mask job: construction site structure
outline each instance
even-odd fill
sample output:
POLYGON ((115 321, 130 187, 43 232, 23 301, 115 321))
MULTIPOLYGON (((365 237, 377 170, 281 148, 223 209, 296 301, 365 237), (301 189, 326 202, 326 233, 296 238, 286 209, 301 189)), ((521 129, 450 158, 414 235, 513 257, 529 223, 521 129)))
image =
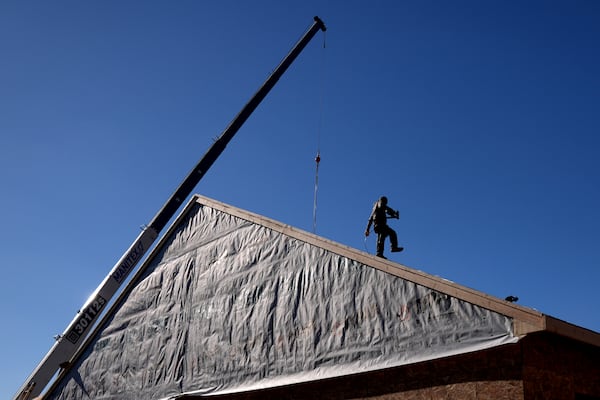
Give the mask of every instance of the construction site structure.
POLYGON ((143 230, 83 306, 41 362, 32 373, 15 396, 14 400, 25 400, 33 398, 40 394, 60 369, 65 369, 70 366, 72 358, 107 305, 156 240, 164 227, 174 215, 240 128, 267 95, 288 68, 319 30, 325 31, 326 27, 321 19, 315 15, 314 22, 258 90, 222 133, 161 208, 148 225, 143 230))

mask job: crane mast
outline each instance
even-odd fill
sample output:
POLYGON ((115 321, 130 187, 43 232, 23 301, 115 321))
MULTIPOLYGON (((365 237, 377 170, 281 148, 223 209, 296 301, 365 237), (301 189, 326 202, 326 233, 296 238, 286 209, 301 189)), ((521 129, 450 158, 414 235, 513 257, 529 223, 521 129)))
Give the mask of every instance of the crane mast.
POLYGON ((182 182, 111 270, 102 282, 81 308, 66 329, 23 385, 13 399, 18 400, 27 400, 39 396, 44 389, 60 369, 69 367, 73 358, 83 343, 90 330, 120 287, 154 243, 163 229, 208 170, 224 150, 229 142, 277 82, 291 64, 319 30, 325 31, 326 27, 321 19, 315 16, 311 26, 248 102, 226 128, 182 182))

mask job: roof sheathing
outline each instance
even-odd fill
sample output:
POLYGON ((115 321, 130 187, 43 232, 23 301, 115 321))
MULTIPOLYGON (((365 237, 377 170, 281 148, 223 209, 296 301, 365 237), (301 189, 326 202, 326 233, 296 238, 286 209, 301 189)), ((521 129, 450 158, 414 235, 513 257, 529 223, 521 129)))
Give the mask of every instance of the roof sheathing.
POLYGON ((538 331, 547 331, 587 343, 600 346, 600 334, 543 314, 533 309, 521 306, 452 282, 361 251, 318 236, 260 215, 231 206, 200 195, 195 195, 189 204, 197 203, 261 225, 304 242, 311 244, 398 277, 446 294, 512 318, 514 334, 519 336, 538 331))

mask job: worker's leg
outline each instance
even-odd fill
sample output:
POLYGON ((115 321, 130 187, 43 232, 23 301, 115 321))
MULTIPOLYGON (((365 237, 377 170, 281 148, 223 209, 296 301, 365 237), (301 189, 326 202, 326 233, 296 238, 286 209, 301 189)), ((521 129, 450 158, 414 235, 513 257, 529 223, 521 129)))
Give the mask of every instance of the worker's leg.
POLYGON ((374 229, 375 233, 377 233, 376 256, 383 257, 385 240, 387 236, 387 231, 386 233, 385 227, 375 226, 374 229))
POLYGON ((398 246, 398 241, 396 232, 391 228, 389 227, 387 227, 388 232, 388 236, 389 236, 392 249, 397 248, 398 246))
POLYGON ((391 251, 394 252, 399 252, 403 250, 403 247, 399 247, 398 245, 398 241, 396 233, 392 228, 387 227, 387 232, 390 238, 391 247, 391 251))
POLYGON ((376 251, 376 255, 382 257, 383 257, 384 247, 385 240, 386 236, 384 233, 380 232, 377 237, 376 251))

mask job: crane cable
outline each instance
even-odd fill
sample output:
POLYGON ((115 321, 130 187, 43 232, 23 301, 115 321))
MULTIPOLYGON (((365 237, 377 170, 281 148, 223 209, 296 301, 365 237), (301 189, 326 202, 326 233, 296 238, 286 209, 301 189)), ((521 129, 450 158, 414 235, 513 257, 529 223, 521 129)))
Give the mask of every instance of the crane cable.
POLYGON ((318 192, 318 181, 319 167, 321 159, 320 152, 320 147, 321 135, 323 120, 323 114, 324 82, 325 68, 326 30, 323 34, 323 49, 321 58, 320 77, 320 93, 319 116, 317 131, 317 153, 315 159, 316 166, 315 173, 314 199, 313 208, 313 233, 316 234, 317 216, 318 192))
POLYGON ((317 234, 316 233, 317 213, 317 205, 318 183, 318 175, 320 159, 320 150, 317 150, 317 154, 315 158, 316 166, 315 180, 314 195, 313 216, 313 233, 317 234))

